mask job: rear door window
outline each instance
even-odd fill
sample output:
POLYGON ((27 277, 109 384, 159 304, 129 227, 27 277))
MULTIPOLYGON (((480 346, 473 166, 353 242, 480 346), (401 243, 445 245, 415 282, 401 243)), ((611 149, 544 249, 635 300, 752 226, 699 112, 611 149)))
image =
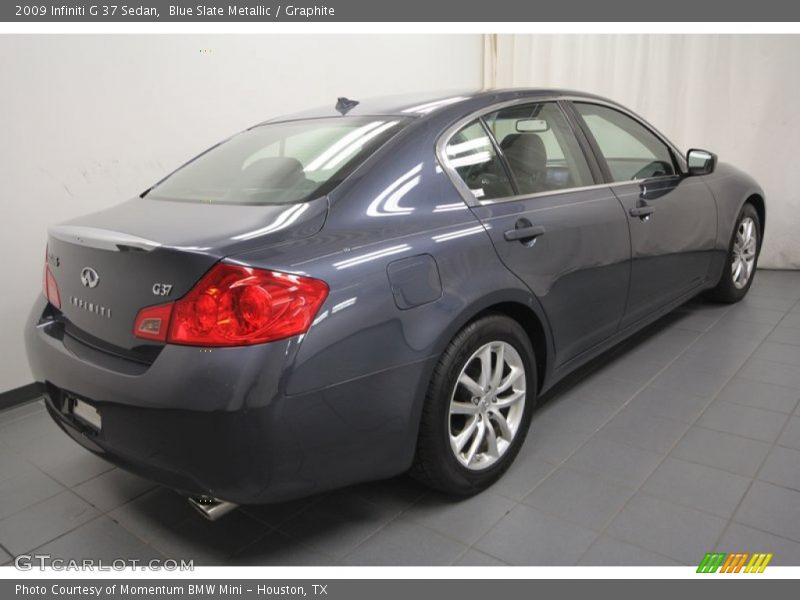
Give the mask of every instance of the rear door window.
POLYGON ((504 167, 496 152, 491 139, 480 121, 476 120, 462 128, 450 139, 445 148, 445 157, 448 164, 455 171, 471 192, 479 200, 489 200, 513 196, 515 192, 504 167))
POLYGON ((505 108, 485 116, 485 122, 497 141, 513 175, 519 194, 532 194, 593 185, 594 181, 587 161, 562 111, 555 102, 544 102, 505 108))

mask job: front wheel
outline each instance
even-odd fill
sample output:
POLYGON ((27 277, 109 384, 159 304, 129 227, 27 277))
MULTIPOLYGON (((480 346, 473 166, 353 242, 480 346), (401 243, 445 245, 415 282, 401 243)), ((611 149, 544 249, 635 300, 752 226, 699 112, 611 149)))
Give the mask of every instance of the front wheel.
POLYGON ((501 315, 489 315, 468 325, 453 339, 437 365, 426 397, 412 474, 430 486, 451 494, 465 496, 475 494, 495 482, 513 462, 525 438, 536 398, 536 373, 533 349, 525 331, 516 321, 501 315))
POLYGON ((747 203, 743 207, 738 217, 729 247, 727 263, 719 282, 709 293, 712 299, 720 302, 729 303, 737 302, 745 296, 750 288, 754 277, 761 245, 761 226, 759 216, 752 204, 747 203))

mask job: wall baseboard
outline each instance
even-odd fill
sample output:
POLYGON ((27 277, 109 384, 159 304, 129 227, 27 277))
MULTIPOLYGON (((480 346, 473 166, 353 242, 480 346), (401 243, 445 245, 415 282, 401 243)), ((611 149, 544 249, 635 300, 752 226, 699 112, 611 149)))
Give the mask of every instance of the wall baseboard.
POLYGON ((4 392, 0 393, 0 410, 6 409, 18 405, 38 399, 44 394, 41 383, 32 383, 27 385, 4 392))

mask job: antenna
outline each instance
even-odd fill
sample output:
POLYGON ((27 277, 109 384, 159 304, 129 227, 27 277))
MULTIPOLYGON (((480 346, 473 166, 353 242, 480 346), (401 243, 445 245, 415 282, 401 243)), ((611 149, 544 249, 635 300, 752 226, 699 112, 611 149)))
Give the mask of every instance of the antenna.
POLYGON ((345 97, 339 97, 336 104, 335 109, 343 115, 345 115, 356 106, 359 104, 359 101, 349 99, 345 97))

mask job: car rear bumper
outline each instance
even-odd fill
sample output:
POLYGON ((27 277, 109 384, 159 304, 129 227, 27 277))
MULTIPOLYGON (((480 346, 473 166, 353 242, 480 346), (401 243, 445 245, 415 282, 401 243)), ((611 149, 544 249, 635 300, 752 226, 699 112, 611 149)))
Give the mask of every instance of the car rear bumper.
POLYGON ((189 495, 206 495, 241 504, 279 502, 358 482, 389 477, 407 470, 413 458, 421 396, 434 361, 430 359, 363 376, 308 393, 289 396, 282 391, 291 362, 293 340, 210 353, 199 348, 166 346, 150 366, 126 365, 63 335, 54 324, 40 321, 44 305, 37 302, 26 329, 26 348, 35 379, 44 385, 48 411, 63 430, 81 445, 118 466, 189 495), (103 422, 99 432, 74 416, 65 405, 67 396, 75 396, 96 408, 103 422))

